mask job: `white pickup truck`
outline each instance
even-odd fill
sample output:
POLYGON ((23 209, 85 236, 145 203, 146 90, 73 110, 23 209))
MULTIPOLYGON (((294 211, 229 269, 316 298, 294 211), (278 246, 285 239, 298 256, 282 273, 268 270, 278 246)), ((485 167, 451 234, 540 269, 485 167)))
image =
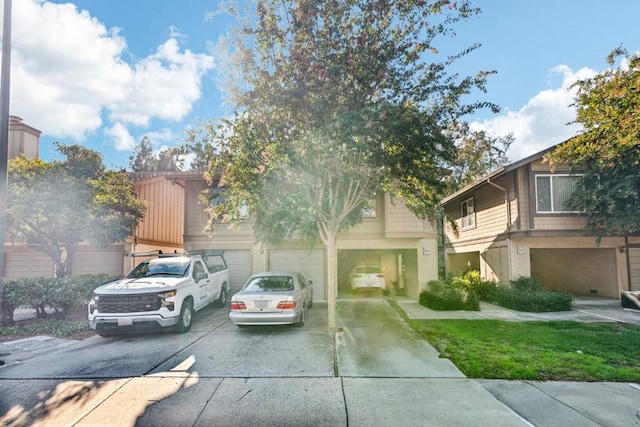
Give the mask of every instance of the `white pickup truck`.
POLYGON ((191 326, 194 313, 212 303, 219 308, 226 305, 230 289, 229 274, 223 250, 199 250, 180 254, 158 254, 156 258, 145 260, 139 264, 123 278, 96 288, 88 305, 88 318, 90 326, 100 335, 107 336, 122 332, 157 326, 164 328, 173 327, 179 333, 187 332, 191 326))

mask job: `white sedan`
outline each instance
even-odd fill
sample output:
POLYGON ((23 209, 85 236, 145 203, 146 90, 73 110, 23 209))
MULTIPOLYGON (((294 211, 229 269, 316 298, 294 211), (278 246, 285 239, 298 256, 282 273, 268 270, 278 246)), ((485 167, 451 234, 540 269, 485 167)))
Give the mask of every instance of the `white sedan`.
POLYGON ((305 319, 305 311, 313 305, 313 293, 312 282, 308 280, 299 272, 275 271, 256 273, 249 278, 242 288, 231 298, 229 320, 239 327, 250 325, 266 325, 293 324, 303 327, 305 319))
POLYGON ((358 266, 353 269, 350 277, 351 283, 351 287, 353 290, 366 288, 367 289, 386 289, 386 281, 384 276, 381 271, 380 267, 376 266, 367 265, 365 266, 358 266))

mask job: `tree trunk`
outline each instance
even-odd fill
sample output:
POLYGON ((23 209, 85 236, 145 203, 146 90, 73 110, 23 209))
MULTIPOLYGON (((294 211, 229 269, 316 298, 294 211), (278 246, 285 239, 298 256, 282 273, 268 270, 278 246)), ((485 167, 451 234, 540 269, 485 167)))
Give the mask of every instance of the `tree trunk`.
POLYGON ((323 236, 325 241, 323 243, 325 244, 327 261, 327 289, 328 311, 328 326, 329 330, 334 331, 337 325, 336 318, 337 293, 338 289, 337 272, 337 260, 336 237, 336 233, 332 231, 327 233, 323 236))

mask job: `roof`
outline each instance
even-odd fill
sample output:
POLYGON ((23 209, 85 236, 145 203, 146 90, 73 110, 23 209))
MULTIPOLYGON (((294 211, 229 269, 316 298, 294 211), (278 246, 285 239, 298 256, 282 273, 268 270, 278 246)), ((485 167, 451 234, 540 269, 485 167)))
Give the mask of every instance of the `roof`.
POLYGON ((549 152, 554 150, 557 146, 565 142, 557 144, 513 163, 501 167, 493 171, 481 178, 475 181, 452 194, 442 199, 441 204, 445 204, 461 196, 466 193, 471 191, 495 178, 496 178, 508 172, 512 171, 541 158, 549 152))
POLYGON ((136 182, 158 178, 164 178, 170 180, 204 180, 204 171, 155 171, 153 172, 141 172, 129 173, 133 181, 136 182))

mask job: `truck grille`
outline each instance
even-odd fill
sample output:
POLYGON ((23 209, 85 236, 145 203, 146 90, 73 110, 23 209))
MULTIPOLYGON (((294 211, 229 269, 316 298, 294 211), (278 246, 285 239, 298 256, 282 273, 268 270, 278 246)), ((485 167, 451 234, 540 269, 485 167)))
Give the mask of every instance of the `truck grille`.
POLYGON ((160 309, 160 300, 156 293, 151 294, 128 295, 106 296, 100 296, 98 306, 98 310, 102 313, 120 313, 143 312, 156 311, 160 309))

